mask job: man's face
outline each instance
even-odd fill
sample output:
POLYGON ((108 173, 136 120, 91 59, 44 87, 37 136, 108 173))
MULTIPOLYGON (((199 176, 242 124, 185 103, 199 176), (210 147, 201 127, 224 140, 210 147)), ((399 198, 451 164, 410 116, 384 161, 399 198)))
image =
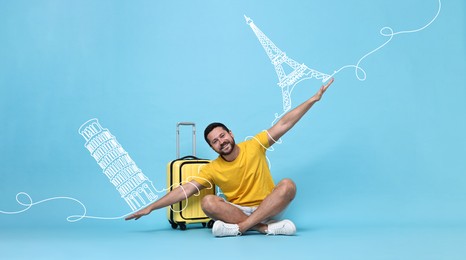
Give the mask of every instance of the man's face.
POLYGON ((235 145, 234 137, 232 133, 225 130, 221 127, 215 127, 207 136, 210 145, 213 149, 215 151, 220 155, 224 155, 222 156, 228 155, 232 152, 235 145))

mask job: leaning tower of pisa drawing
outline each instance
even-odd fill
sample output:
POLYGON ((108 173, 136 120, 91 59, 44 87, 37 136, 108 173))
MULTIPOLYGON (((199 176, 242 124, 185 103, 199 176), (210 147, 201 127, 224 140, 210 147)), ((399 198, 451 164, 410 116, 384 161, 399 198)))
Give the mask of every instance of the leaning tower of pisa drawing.
POLYGON ((78 131, 86 140, 85 146, 101 168, 104 173, 133 211, 140 209, 157 199, 157 197, 153 191, 155 189, 152 183, 137 166, 128 154, 118 142, 108 129, 104 128, 99 124, 98 119, 93 118, 87 121, 80 127, 78 131))

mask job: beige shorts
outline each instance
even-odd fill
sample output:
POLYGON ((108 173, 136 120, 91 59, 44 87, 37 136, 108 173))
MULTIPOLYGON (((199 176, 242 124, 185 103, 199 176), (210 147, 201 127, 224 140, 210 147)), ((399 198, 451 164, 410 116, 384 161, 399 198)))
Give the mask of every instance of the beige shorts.
MULTIPOLYGON (((229 204, 234 206, 241 210, 245 215, 249 216, 259 207, 253 207, 243 206, 232 203, 225 200, 225 202, 229 203, 229 204)), ((275 216, 269 218, 261 222, 264 223, 265 223, 271 220, 281 220, 283 216, 286 209, 282 211, 282 212, 275 216)))

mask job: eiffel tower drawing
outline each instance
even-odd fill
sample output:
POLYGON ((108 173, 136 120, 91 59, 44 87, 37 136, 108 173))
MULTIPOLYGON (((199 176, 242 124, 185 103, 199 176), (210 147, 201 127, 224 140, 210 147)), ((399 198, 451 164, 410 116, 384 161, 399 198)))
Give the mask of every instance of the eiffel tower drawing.
POLYGON ((272 63, 278 77, 278 86, 281 88, 283 101, 283 111, 280 115, 276 112, 275 119, 272 123, 272 125, 288 111, 291 109, 291 93, 294 87, 300 82, 307 79, 315 78, 326 82, 331 76, 309 68, 303 63, 301 64, 287 56, 285 52, 281 51, 254 23, 252 19, 244 15, 247 24, 251 27, 272 63), (285 73, 284 64, 288 65, 292 70, 289 74, 285 73))

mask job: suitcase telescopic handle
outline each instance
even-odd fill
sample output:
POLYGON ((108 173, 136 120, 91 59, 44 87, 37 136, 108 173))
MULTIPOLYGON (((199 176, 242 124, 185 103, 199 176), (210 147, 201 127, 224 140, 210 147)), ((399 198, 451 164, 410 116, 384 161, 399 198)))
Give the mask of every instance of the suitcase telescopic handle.
POLYGON ((196 154, 196 130, 195 123, 191 122, 178 122, 176 125, 176 148, 177 158, 180 158, 180 126, 192 126, 192 155, 195 156, 196 154))

